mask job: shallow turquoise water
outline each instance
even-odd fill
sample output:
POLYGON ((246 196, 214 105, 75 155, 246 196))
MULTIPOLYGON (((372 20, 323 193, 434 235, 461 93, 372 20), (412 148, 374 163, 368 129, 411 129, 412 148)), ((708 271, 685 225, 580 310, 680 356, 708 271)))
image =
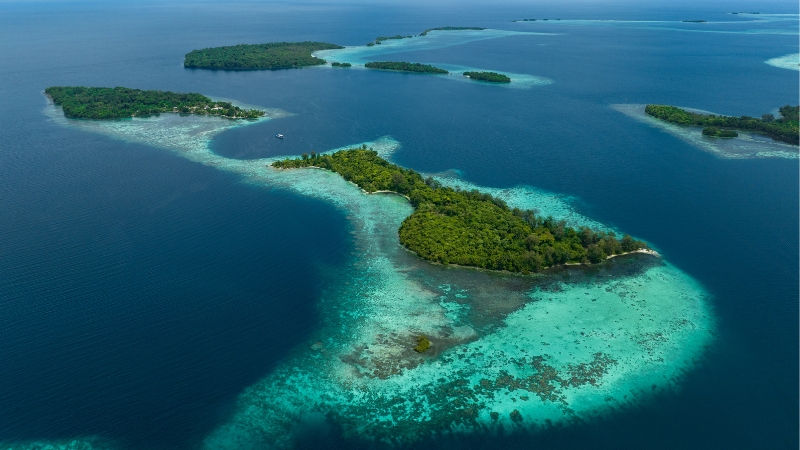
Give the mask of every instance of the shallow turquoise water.
MULTIPOLYGON (((392 60, 393 54, 414 51, 419 51, 439 49, 461 45, 476 41, 513 36, 519 36, 531 38, 543 37, 557 35, 552 33, 520 32, 500 30, 487 29, 483 30, 460 30, 456 31, 438 30, 430 31, 424 36, 415 36, 402 39, 382 41, 380 45, 347 47, 348 48, 317 51, 313 55, 331 62, 348 62, 354 66, 343 70, 364 69, 364 64, 371 61, 377 61, 388 58, 392 60)), ((423 61, 443 69, 448 70, 451 74, 435 76, 450 80, 476 83, 461 74, 468 71, 483 71, 488 70, 503 74, 512 79, 510 84, 487 84, 500 87, 524 89, 553 83, 548 78, 525 74, 506 72, 491 68, 477 68, 443 63, 432 61, 423 61)))
MULTIPOLYGON (((0 54, 13 63, 0 68, 4 80, 0 160, 0 335, 0 439, 8 448, 89 447, 151 450, 224 445, 261 447, 278 435, 288 444, 308 448, 364 447, 374 438, 413 441, 412 447, 502 448, 797 448, 797 161, 772 154, 732 159, 681 134, 617 112, 609 106, 666 103, 730 114, 760 115, 797 98, 797 72, 765 63, 797 52, 796 18, 734 18, 713 5, 643 7, 526 5, 298 5, 239 2, 223 5, 88 3, 7 3, 0 6, 0 54), (627 232, 652 243, 665 257, 618 257, 599 268, 571 268, 536 277, 520 277, 425 264, 397 244, 396 228, 411 209, 397 196, 366 196, 337 176, 320 171, 278 172, 265 167, 275 157, 336 148, 366 142, 394 161, 463 188, 477 188, 572 223, 627 232), (342 44, 357 56, 376 35, 414 34, 440 25, 482 25, 491 38, 458 40, 459 33, 433 33, 361 58, 419 61, 451 68, 476 68, 532 77, 529 89, 490 85, 451 77, 318 67, 293 71, 214 72, 182 69, 181 55, 196 47, 282 40, 320 40, 342 44), (198 92, 272 108, 269 119, 249 124, 172 116, 107 124, 64 121, 53 108, 42 114, 44 86, 82 84, 198 92), (515 18, 656 20, 665 24, 514 23, 515 18), (410 351, 418 332, 429 334, 435 346, 423 358, 410 351), (448 425, 457 434, 418 439, 448 425), (680 24, 694 17, 714 23, 680 24)), ((741 154, 766 152, 742 140, 741 154)))
MULTIPOLYGON (((510 294, 506 280, 491 281, 479 293, 457 281, 471 269, 450 269, 452 277, 407 254, 397 242, 396 228, 412 211, 407 201, 396 195, 366 194, 334 173, 321 170, 278 170, 268 167, 273 159, 237 160, 217 156, 208 149, 211 138, 226 129, 255 123, 165 114, 160 117, 111 122, 71 121, 60 116, 58 109, 49 105, 45 112, 58 123, 128 141, 161 147, 192 161, 241 175, 244 181, 261 186, 284 189, 332 202, 351 218, 358 250, 350 276, 321 303, 324 327, 315 333, 320 344, 316 350, 301 349, 275 372, 243 393, 230 420, 205 440, 205 448, 240 448, 244 445, 291 445, 295 423, 333 414, 347 435, 393 442, 413 442, 441 430, 470 431, 487 427, 537 426, 595 417, 645 399, 655 391, 678 389, 683 372, 690 370, 714 337, 714 320, 703 288, 680 270, 651 256, 630 256, 615 264, 635 266, 625 275, 593 275, 572 280, 570 276, 542 275, 533 278, 518 308, 488 320, 468 314, 510 294), (437 351, 421 356, 412 351, 416 335, 430 336, 437 351), (435 289, 419 281, 426 276, 438 279, 435 289)), ((507 200, 510 205, 535 209, 576 226, 600 224, 573 211, 563 197, 531 188, 488 189, 451 178, 441 178, 455 187, 484 189, 507 200)), ((389 137, 365 143, 389 159, 400 144, 389 137)), ((271 121, 285 115, 273 111, 271 121)))
POLYGON ((800 70, 800 54, 791 54, 783 56, 770 59, 764 62, 775 67, 787 69, 792 70, 800 70))
MULTIPOLYGON (((656 119, 644 113, 645 105, 611 105, 612 108, 636 120, 647 124, 671 134, 699 149, 723 158, 747 159, 752 158, 774 158, 797 159, 800 155, 796 146, 772 139, 768 137, 754 133, 739 131, 739 136, 735 139, 723 139, 709 137, 702 135, 702 127, 691 127, 681 126, 656 119)), ((721 114, 705 111, 697 111, 706 114, 721 114)))

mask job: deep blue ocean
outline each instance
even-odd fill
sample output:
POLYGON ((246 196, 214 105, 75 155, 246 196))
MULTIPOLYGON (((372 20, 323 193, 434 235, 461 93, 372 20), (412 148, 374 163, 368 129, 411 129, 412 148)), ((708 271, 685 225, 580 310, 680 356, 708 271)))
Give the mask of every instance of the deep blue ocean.
MULTIPOLYGON (((798 14, 796 2, 570 4, 482 3, 66 2, 0 2, 0 263, 0 442, 58 439, 97 434, 135 450, 194 448, 228 413, 241 390, 268 374, 319 325, 316 305, 330 270, 345 265, 354 249, 346 216, 325 202, 241 183, 238 178, 158 150, 58 126, 45 117, 43 89, 52 85, 120 86, 201 93, 295 113, 293 117, 226 131, 212 142, 215 153, 243 159, 325 150, 389 135, 403 144, 393 161, 426 173, 457 169, 466 180, 483 186, 506 187, 524 184, 575 197, 578 211, 650 242, 669 260, 707 288, 717 320, 718 338, 678 391, 597 422, 562 427, 531 435, 471 439, 452 446, 480 448, 639 449, 794 449, 798 448, 798 163, 796 159, 722 159, 608 108, 617 103, 665 103, 736 115, 757 116, 798 100, 798 72, 769 66, 764 60, 798 52, 798 34, 709 33, 651 27, 511 23, 525 17, 646 20, 731 19, 726 10, 798 14), (548 77, 553 83, 524 91, 403 74, 311 69, 275 71, 219 72, 183 69, 183 54, 196 48, 243 43, 313 40, 360 46, 381 35, 413 34, 444 24, 563 34, 536 38, 513 36, 394 56, 397 60, 432 61, 548 77)), ((342 448, 356 444, 328 437, 305 444, 315 448, 342 448)), ((760 23, 751 28, 797 30, 797 21, 760 23)), ((445 446, 439 441, 419 444, 421 448, 445 446)))

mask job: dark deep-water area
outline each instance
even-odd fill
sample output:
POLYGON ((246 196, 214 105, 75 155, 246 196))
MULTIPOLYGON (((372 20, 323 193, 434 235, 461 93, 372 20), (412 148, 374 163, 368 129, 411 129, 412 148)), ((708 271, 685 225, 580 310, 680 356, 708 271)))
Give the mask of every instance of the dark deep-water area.
MULTIPOLYGON (((0 442, 60 441, 94 435, 127 449, 195 448, 231 411, 238 395, 303 346, 320 325, 318 302, 357 253, 346 214, 324 201, 241 182, 240 178, 150 147, 58 126, 45 115, 43 90, 50 85, 122 86, 199 93, 292 112, 293 116, 225 131, 210 143, 215 153, 230 158, 251 159, 326 150, 390 135, 402 144, 393 161, 429 174, 455 169, 471 184, 502 188, 526 185, 573 197, 572 206, 581 213, 650 242, 670 262, 693 277, 708 291, 716 322, 716 340, 676 390, 596 420, 534 432, 423 441, 413 447, 613 449, 738 448, 790 449, 798 447, 798 159, 723 159, 609 108, 612 104, 665 103, 733 115, 757 116, 798 100, 798 71, 767 65, 766 60, 798 52, 797 4, 790 2, 591 6, 587 4, 391 4, 189 3, 179 2, 2 2, 0 8, 0 166, 0 442), (318 68, 284 71, 222 72, 183 69, 182 56, 192 49, 228 44, 312 40, 356 46, 382 35, 413 34, 444 24, 555 34, 508 37, 392 55, 392 59, 451 64, 544 77, 553 83, 520 90, 418 75, 318 68), (566 23, 567 19, 680 21, 689 17, 721 22, 754 20, 749 24, 710 24, 701 31, 689 24, 566 23), (762 21, 723 13, 752 10, 795 15, 762 21), (561 18, 565 23, 512 23, 526 17, 561 18)), ((318 449, 366 445, 339 437, 335 427, 310 433, 300 444, 318 449)))

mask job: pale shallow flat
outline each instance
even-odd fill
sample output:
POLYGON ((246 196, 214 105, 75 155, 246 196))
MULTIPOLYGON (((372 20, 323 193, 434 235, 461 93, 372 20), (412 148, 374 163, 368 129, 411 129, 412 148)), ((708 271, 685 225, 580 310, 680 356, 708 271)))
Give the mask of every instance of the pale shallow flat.
MULTIPOLYGON (((242 393, 230 419, 205 439, 204 448, 219 449, 264 445, 289 446, 298 423, 313 423, 332 413, 346 435, 390 442, 412 442, 442 430, 460 433, 514 426, 536 429, 547 424, 602 417, 661 392, 679 389, 683 376, 697 364, 714 338, 715 323, 705 289, 681 270, 651 255, 633 255, 609 261, 590 277, 569 271, 529 277, 507 276, 482 278, 480 283, 469 284, 476 271, 430 265, 404 250, 398 242, 397 227, 413 210, 406 200, 396 195, 367 195, 334 173, 322 170, 277 170, 268 165, 277 158, 239 160, 220 157, 209 149, 210 140, 224 130, 256 123, 213 118, 167 114, 158 117, 120 121, 76 121, 65 119, 57 107, 48 106, 44 112, 59 124, 123 140, 158 147, 195 162, 240 175, 244 182, 270 189, 277 188, 328 201, 351 220, 358 255, 339 286, 334 286, 319 303, 323 326, 314 334, 315 349, 303 347, 274 371, 242 393), (419 355, 411 350, 418 334, 429 335, 434 344, 429 354, 419 355)), ((503 198, 512 206, 534 208, 575 225, 609 228, 574 211, 564 196, 526 187, 499 190, 439 177, 449 184, 484 190, 503 198)), ((401 144, 389 137, 362 143, 377 150, 382 157, 389 159, 401 144)))

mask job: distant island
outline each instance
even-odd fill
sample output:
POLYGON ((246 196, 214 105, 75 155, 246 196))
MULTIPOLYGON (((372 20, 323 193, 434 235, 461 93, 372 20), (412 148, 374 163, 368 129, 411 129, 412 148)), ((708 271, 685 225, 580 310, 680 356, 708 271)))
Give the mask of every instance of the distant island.
POLYGON ((691 23, 708 23, 706 22, 708 21, 699 19, 697 20, 683 20, 680 22, 691 23))
POLYGON ((490 82, 497 83, 510 83, 511 79, 505 75, 493 72, 485 71, 481 72, 473 71, 471 72, 464 72, 463 75, 470 78, 474 80, 490 82))
POLYGON ((307 42, 280 42, 260 44, 243 44, 194 50, 185 55, 184 68, 195 68, 225 70, 283 69, 327 64, 324 59, 312 57, 312 53, 319 50, 340 49, 345 47, 327 43, 305 41, 307 42))
POLYGON ((393 36, 387 37, 383 36, 376 38, 375 43, 376 44, 381 44, 382 41, 391 40, 395 40, 402 39, 411 38, 414 36, 409 36, 395 35, 397 36, 393 36))
POLYGON ((350 67, 353 65, 350 63, 346 62, 342 63, 338 62, 333 62, 330 64, 334 67, 343 67, 345 68, 350 67))
POLYGON ((62 106, 66 118, 83 119, 119 119, 152 115, 163 113, 177 113, 221 116, 233 119, 254 119, 265 115, 264 111, 252 109, 248 110, 237 107, 228 102, 215 102, 201 94, 193 93, 177 93, 166 91, 133 89, 122 87, 109 88, 103 87, 53 86, 45 90, 46 95, 50 97, 56 105, 62 106))
POLYGON ((428 29, 419 34, 422 36, 426 36, 428 32, 433 31, 449 31, 472 30, 484 30, 487 28, 479 27, 458 27, 447 26, 443 27, 439 27, 428 29))
POLYGON ((443 74, 448 74, 448 70, 441 69, 427 64, 403 62, 370 62, 365 64, 366 68, 374 69, 389 70, 420 73, 443 74))
POLYGON ((399 236, 401 244, 427 261, 522 273, 536 272, 555 265, 574 263, 598 263, 614 255, 637 251, 647 251, 647 245, 626 235, 619 241, 613 232, 594 231, 585 227, 578 229, 567 227, 564 221, 538 217, 533 211, 511 208, 502 200, 476 190, 466 191, 443 186, 431 177, 425 179, 414 171, 390 163, 365 146, 328 154, 304 154, 300 158, 275 161, 272 166, 285 169, 315 167, 336 172, 368 193, 392 191, 406 197, 416 210, 400 225, 399 236))
POLYGON ((719 134, 725 132, 721 128, 735 129, 766 134, 776 140, 798 145, 800 141, 798 123, 798 106, 786 105, 778 109, 781 117, 777 119, 771 114, 764 114, 760 119, 747 116, 740 117, 709 115, 690 112, 674 106, 662 105, 646 105, 645 113, 661 120, 682 125, 692 125, 715 128, 717 132, 713 130, 703 131, 706 135, 722 137, 736 137, 727 132, 725 136, 719 134))
MULTIPOLYGON (((458 27, 446 26, 444 27, 439 27, 428 29, 420 33, 419 36, 425 36, 431 31, 439 30, 444 31, 472 30, 486 30, 482 27, 458 27)), ((380 45, 382 41, 405 39, 412 38, 415 36, 394 35, 396 36, 388 36, 390 37, 383 36, 376 38, 374 42, 367 43, 367 47, 368 46, 380 45)))

